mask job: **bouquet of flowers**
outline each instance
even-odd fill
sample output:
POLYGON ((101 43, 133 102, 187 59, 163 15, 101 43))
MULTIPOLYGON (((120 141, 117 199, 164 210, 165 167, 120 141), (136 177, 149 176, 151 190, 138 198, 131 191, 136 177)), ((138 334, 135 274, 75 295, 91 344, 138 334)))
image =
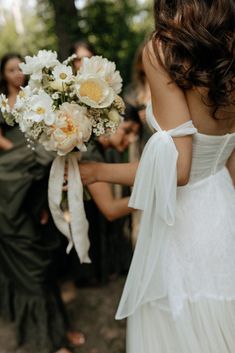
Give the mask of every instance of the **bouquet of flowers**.
POLYGON ((29 75, 29 81, 27 86, 21 89, 13 109, 10 109, 7 98, 3 95, 0 96, 0 105, 4 118, 9 125, 19 124, 19 128, 25 135, 29 144, 33 147, 34 141, 42 144, 46 150, 57 152, 57 156, 53 162, 50 175, 49 186, 49 204, 55 222, 60 231, 69 238, 69 250, 73 244, 79 255, 81 262, 89 262, 88 254, 89 244, 87 233, 88 227, 83 205, 83 190, 77 161, 78 153, 86 150, 86 145, 93 139, 101 135, 114 133, 119 125, 125 108, 124 102, 119 95, 122 87, 122 80, 120 74, 116 69, 115 64, 99 56, 84 58, 80 71, 74 74, 71 66, 74 56, 70 57, 62 63, 58 61, 56 52, 41 50, 35 57, 26 56, 25 63, 21 63, 20 67, 25 75, 29 75), (66 222, 60 206, 64 176, 64 169, 66 161, 68 165, 68 200, 71 217, 71 223, 66 222))

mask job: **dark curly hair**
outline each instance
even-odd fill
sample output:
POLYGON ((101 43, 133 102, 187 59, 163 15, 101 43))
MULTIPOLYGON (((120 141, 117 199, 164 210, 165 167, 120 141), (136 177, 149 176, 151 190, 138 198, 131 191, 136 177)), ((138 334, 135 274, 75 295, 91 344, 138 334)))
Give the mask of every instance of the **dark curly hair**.
POLYGON ((194 87, 206 88, 209 93, 205 103, 214 107, 214 116, 216 116, 217 109, 235 104, 235 97, 234 93, 235 87, 235 0, 155 0, 154 7, 156 29, 152 37, 154 49, 159 61, 169 74, 173 82, 174 82, 185 91, 194 87), (163 55, 159 54, 159 42, 161 45, 163 55))

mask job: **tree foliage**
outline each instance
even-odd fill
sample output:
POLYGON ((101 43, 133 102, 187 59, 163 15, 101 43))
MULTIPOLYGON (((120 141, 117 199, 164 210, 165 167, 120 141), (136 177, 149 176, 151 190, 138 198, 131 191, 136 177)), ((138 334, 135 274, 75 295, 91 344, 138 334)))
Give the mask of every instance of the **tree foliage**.
POLYGON ((152 24, 150 19, 149 8, 147 7, 140 6, 136 0, 124 0, 120 1, 110 0, 87 0, 87 4, 83 9, 79 11, 79 24, 83 37, 87 39, 93 44, 96 49, 97 53, 115 61, 122 74, 125 82, 129 81, 131 73, 131 69, 136 50, 150 31, 152 24))
POLYGON ((57 34, 58 42, 58 52, 60 59, 65 59, 69 54, 70 49, 72 44, 76 39, 76 38, 81 36, 80 29, 78 25, 78 13, 75 4, 74 0, 48 0, 52 7, 54 11, 55 19, 54 23, 55 33, 57 34))
POLYGON ((22 12, 24 28, 24 34, 19 35, 16 31, 15 21, 11 12, 9 11, 4 13, 4 23, 1 24, 0 29, 0 56, 2 56, 8 52, 18 52, 22 55, 33 54, 38 50, 43 48, 50 49, 57 49, 57 39, 52 27, 53 27, 54 18, 53 17, 53 12, 49 5, 45 2, 40 10, 41 12, 33 11, 35 12, 30 11, 31 9, 27 7, 25 3, 23 5, 22 12))
POLYGON ((152 30, 153 24, 151 10, 151 0, 146 0, 144 5, 140 5, 139 0, 124 0, 120 1, 112 0, 85 0, 82 8, 76 8, 76 3, 80 4, 80 0, 37 0, 36 7, 32 13, 27 5, 27 1, 24 1, 22 10, 25 33, 22 35, 17 35, 15 27, 14 20, 10 12, 5 15, 5 24, 1 27, 0 54, 1 55, 8 51, 18 51, 23 55, 35 53, 39 49, 45 48, 47 49, 58 50, 60 58, 64 58, 69 55, 69 50, 72 45, 72 43, 83 38, 89 40, 94 46, 98 54, 106 57, 116 62, 126 84, 130 80, 132 65, 136 50, 140 44, 152 30))

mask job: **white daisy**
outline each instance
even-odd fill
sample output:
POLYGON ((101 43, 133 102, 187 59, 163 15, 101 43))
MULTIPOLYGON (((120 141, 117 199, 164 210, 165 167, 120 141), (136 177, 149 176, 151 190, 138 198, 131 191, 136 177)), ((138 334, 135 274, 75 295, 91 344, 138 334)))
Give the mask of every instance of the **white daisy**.
POLYGON ((68 66, 62 64, 55 66, 55 67, 52 73, 55 80, 65 84, 70 83, 73 77, 72 67, 68 66))

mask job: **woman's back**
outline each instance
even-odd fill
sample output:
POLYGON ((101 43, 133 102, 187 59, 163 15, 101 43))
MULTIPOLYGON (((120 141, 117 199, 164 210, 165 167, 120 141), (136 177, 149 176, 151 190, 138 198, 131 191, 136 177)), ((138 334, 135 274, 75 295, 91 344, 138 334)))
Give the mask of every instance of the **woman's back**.
POLYGON ((235 132, 235 106, 231 107, 225 107, 223 110, 221 109, 216 112, 216 117, 212 115, 214 115, 214 108, 206 104, 206 91, 198 88, 194 88, 186 92, 186 98, 192 120, 195 126, 201 134, 210 135, 223 135, 235 132))

